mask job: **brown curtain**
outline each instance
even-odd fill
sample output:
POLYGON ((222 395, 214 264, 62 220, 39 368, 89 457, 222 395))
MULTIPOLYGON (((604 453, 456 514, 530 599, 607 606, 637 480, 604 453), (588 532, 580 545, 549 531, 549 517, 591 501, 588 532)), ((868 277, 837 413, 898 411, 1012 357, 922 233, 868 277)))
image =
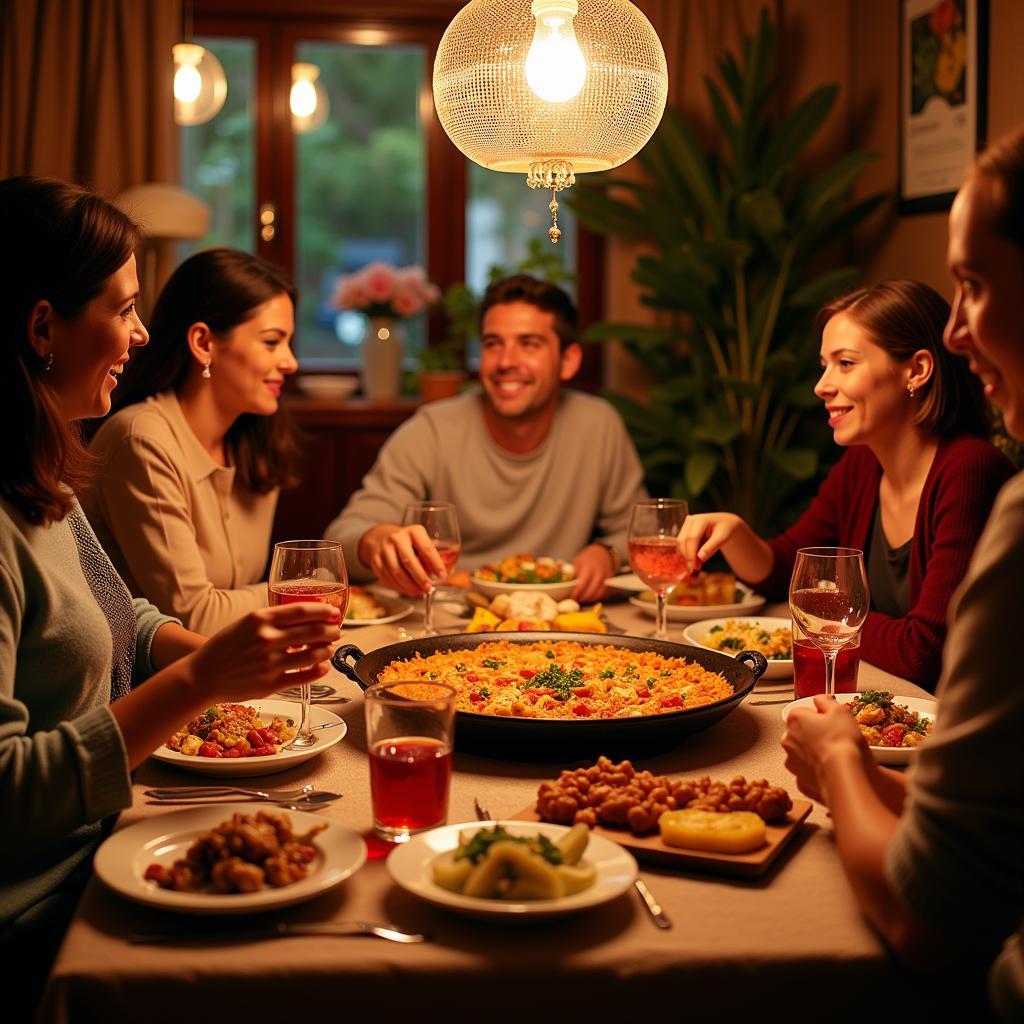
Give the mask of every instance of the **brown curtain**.
POLYGON ((132 185, 150 181, 177 182, 177 136, 173 118, 171 45, 180 37, 181 0, 16 0, 0 4, 0 177, 29 173, 47 175, 86 184, 110 198, 132 185))

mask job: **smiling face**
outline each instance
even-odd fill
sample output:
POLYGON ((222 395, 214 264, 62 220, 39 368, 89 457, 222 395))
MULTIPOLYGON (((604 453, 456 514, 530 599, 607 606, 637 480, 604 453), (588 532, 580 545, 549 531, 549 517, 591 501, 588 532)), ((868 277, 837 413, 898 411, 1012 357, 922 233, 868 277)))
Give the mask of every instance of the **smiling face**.
POLYGON ((243 414, 270 415, 276 412, 285 377, 297 371, 297 362, 291 348, 291 341, 294 331, 294 309, 290 296, 281 292, 258 307, 247 320, 233 328, 228 335, 212 347, 211 378, 202 385, 211 389, 217 404, 232 420, 243 414))
POLYGON ((995 184, 983 175, 974 174, 960 190, 951 210, 947 262, 957 286, 951 317, 945 333, 945 344, 952 352, 968 357, 970 369, 982 380, 986 396, 1001 409, 1008 432, 1017 438, 1024 438, 1024 306, 1021 295, 1024 284, 1024 248, 997 233, 993 226, 996 219, 995 184))
POLYGON ((914 374, 912 363, 897 364, 881 346, 874 342, 851 316, 841 313, 832 317, 824 327, 821 346, 822 374, 814 390, 823 399, 836 443, 843 446, 884 442, 912 424, 916 409, 906 387, 914 374))
POLYGON ((66 420, 72 420, 104 416, 110 409, 112 392, 134 346, 146 344, 149 336, 136 311, 135 304, 139 290, 135 258, 133 254, 106 282, 102 292, 90 301, 73 317, 66 320, 51 309, 47 324, 49 351, 53 356, 52 368, 47 375, 47 380, 56 394, 66 420))
POLYGON ((483 318, 479 375, 488 406, 499 419, 521 420, 551 412, 557 402, 560 382, 571 378, 578 369, 581 355, 578 345, 571 344, 562 351, 555 327, 555 316, 528 303, 518 301, 493 305, 483 318))

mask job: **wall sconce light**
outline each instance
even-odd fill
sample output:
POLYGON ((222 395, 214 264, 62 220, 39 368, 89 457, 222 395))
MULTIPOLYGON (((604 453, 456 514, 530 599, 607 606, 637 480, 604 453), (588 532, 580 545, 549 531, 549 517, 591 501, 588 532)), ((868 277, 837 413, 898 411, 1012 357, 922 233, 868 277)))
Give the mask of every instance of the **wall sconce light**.
POLYGON ((223 107, 227 94, 227 83, 222 65, 212 52, 197 44, 183 42, 172 46, 174 66, 174 121, 180 125, 193 125, 203 123, 213 118, 223 107))
POLYGON ((556 243, 561 234, 557 224, 557 192, 574 184, 576 173, 608 170, 620 165, 640 151, 657 128, 665 108, 668 89, 667 64, 659 38, 643 13, 628 0, 471 0, 453 18, 439 44, 433 68, 433 102, 442 125, 456 147, 471 160, 490 170, 526 173, 528 186, 551 190, 549 238, 556 243))
POLYGON ((329 101, 327 93, 319 79, 320 71, 319 67, 310 63, 295 63, 292 68, 292 84, 290 92, 290 104, 293 131, 298 134, 308 133, 321 127, 326 121, 329 110, 329 101))

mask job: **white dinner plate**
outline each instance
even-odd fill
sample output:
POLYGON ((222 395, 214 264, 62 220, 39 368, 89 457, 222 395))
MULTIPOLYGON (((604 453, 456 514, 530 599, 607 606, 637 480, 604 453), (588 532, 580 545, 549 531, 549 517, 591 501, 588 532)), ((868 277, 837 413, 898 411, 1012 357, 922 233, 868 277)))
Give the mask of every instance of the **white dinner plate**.
MULTIPOLYGON (((896 766, 909 764, 917 752, 917 747, 888 747, 868 746, 876 762, 885 765, 896 766)), ((909 710, 934 721, 937 709, 937 700, 902 696, 897 694, 893 696, 895 703, 906 706, 909 710)), ((813 697, 804 697, 796 700, 786 705, 782 710, 783 721, 787 720, 792 710, 800 708, 809 708, 813 710, 813 697)), ((839 693, 834 696, 839 703, 850 704, 858 695, 854 693, 839 693)))
MULTIPOLYGON (((276 754, 264 756, 231 758, 209 758, 183 754, 161 745, 151 756, 155 759, 201 775, 224 777, 247 777, 272 774, 286 770, 311 759, 342 740, 348 731, 344 720, 321 705, 311 704, 308 718, 312 727, 327 725, 331 727, 316 730, 317 743, 311 748, 290 749, 286 746, 279 748, 276 754)), ((274 716, 292 718, 297 725, 301 712, 300 702, 268 698, 263 700, 236 702, 257 709, 268 724, 274 716)))
POLYGON ((576 579, 555 583, 537 583, 515 584, 484 580, 473 574, 471 578, 471 588, 491 598, 504 594, 529 593, 544 593, 556 602, 570 597, 576 585, 576 579))
POLYGON ((389 873, 396 884, 411 894, 439 907, 477 918, 505 920, 560 916, 595 907, 618 897, 631 887, 637 875, 637 863, 634 857, 615 842, 591 833, 583 859, 597 868, 597 879, 593 885, 578 893, 556 899, 515 902, 464 896, 441 887, 432 879, 431 864, 437 856, 458 847, 460 833, 500 824, 513 834, 530 835, 542 834, 554 842, 570 830, 565 826, 538 822, 502 821, 466 822, 444 826, 416 835, 392 852, 386 862, 389 873))
MULTIPOLYGON (((792 624, 790 619, 781 617, 751 616, 727 616, 723 618, 701 620, 686 627, 683 633, 684 642, 728 655, 734 656, 739 651, 722 650, 703 643, 702 639, 716 627, 724 628, 729 621, 759 626, 769 632, 783 628, 791 630, 792 624)), ((793 672, 793 659, 768 659, 768 666, 761 679, 779 679, 791 677, 793 672)))
MULTIPOLYGON (((736 589, 741 593, 741 601, 729 604, 707 605, 674 605, 670 602, 667 609, 667 617, 669 621, 694 622, 713 617, 717 618, 738 615, 752 615, 765 605, 766 598, 754 592, 744 584, 737 582, 736 589)), ((653 618, 656 613, 656 602, 653 597, 649 600, 643 597, 636 596, 629 599, 630 604, 642 610, 653 618)))
POLYGON ((115 832, 100 845, 94 859, 95 873, 105 885, 129 899, 167 910, 200 914, 241 914, 285 907, 309 900, 337 886, 363 866, 367 855, 366 844, 356 832, 337 823, 306 812, 285 811, 249 802, 190 808, 146 818, 115 832), (314 826, 326 823, 328 827, 316 835, 312 842, 318 852, 305 879, 281 888, 266 887, 258 892, 227 894, 170 891, 144 879, 145 870, 155 862, 167 866, 183 856, 199 835, 230 819, 234 813, 254 814, 259 810, 287 816, 296 832, 302 833, 314 826))
POLYGON ((387 615, 374 619, 354 619, 346 618, 343 624, 343 628, 383 625, 399 621, 408 616, 413 610, 413 605, 409 602, 397 597, 390 597, 374 591, 374 596, 377 600, 387 611, 387 615))

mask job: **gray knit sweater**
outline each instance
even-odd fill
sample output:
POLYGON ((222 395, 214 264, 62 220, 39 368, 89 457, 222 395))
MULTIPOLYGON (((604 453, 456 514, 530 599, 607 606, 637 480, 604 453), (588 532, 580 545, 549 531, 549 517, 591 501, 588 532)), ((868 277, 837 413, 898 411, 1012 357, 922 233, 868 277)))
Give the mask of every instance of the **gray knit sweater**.
POLYGON ((152 674, 149 652, 154 633, 170 619, 144 600, 125 604, 115 575, 77 506, 67 520, 44 526, 30 525, 12 505, 0 498, 0 823, 0 930, 54 890, 90 852, 99 836, 101 819, 130 804, 131 788, 125 744, 109 707, 112 679, 125 675, 124 658, 115 658, 115 634, 122 649, 134 626, 134 681, 152 674))

